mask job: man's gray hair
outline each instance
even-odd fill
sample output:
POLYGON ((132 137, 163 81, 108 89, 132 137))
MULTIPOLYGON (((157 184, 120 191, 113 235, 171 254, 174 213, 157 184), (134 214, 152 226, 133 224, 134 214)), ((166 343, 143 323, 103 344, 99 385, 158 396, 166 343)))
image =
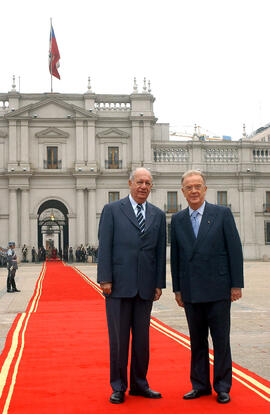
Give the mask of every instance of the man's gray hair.
POLYGON ((189 176, 196 175, 197 175, 201 176, 204 182, 205 185, 206 183, 206 178, 204 174, 199 170, 189 170, 185 172, 182 176, 181 180, 181 184, 183 184, 184 179, 189 176))
POLYGON ((131 172, 129 179, 130 181, 134 181, 134 179, 136 172, 141 171, 139 170, 143 170, 149 173, 150 175, 151 181, 153 181, 153 177, 152 176, 151 171, 143 167, 137 167, 136 169, 131 172))

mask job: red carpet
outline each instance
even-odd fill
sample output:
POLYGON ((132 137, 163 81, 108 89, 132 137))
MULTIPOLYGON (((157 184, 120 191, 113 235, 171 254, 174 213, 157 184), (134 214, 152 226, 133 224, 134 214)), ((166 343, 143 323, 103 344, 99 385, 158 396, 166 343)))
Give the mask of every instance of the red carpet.
POLYGON ((230 404, 223 405, 216 403, 216 394, 191 401, 182 400, 182 395, 190 390, 189 374, 190 354, 188 337, 178 333, 156 320, 152 319, 150 364, 148 379, 151 387, 163 393, 162 400, 150 400, 140 397, 126 396, 126 402, 121 405, 113 405, 108 402, 111 391, 109 383, 109 351, 104 301, 99 288, 82 273, 60 263, 47 263, 40 275, 35 292, 25 313, 18 315, 9 333, 4 351, 0 357, 0 413, 25 414, 51 414, 124 413, 178 413, 214 413, 219 412, 234 413, 268 413, 270 408, 270 386, 269 382, 234 364, 234 377, 230 404))

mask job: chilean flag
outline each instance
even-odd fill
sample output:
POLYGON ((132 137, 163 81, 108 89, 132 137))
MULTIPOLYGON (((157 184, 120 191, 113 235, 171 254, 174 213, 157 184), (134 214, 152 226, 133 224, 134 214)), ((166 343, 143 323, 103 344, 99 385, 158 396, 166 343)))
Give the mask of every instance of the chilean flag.
POLYGON ((51 26, 50 36, 49 53, 49 70, 51 74, 52 75, 59 79, 60 79, 60 76, 57 69, 58 69, 60 65, 59 61, 60 59, 60 55, 57 44, 52 24, 51 26))

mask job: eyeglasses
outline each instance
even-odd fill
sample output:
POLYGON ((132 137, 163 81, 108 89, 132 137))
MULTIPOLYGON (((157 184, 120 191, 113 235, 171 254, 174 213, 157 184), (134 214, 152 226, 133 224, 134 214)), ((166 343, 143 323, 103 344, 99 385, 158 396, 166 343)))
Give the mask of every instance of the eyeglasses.
POLYGON ((188 192, 190 192, 194 189, 198 191, 201 191, 204 186, 202 185, 195 185, 193 186, 187 186, 183 187, 184 190, 188 192))
POLYGON ((147 182, 142 181, 139 181, 135 182, 136 186, 140 187, 144 185, 149 188, 150 187, 152 186, 152 183, 147 181, 147 182))

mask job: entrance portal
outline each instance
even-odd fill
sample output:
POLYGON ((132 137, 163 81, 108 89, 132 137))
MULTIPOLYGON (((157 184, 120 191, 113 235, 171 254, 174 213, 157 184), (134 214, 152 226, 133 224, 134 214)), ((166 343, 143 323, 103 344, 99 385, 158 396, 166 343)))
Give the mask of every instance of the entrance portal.
POLYGON ((41 205, 38 211, 38 246, 39 248, 43 246, 47 251, 49 250, 56 249, 64 253, 67 249, 69 244, 68 217, 68 211, 65 205, 61 202, 57 200, 48 200, 41 205))

